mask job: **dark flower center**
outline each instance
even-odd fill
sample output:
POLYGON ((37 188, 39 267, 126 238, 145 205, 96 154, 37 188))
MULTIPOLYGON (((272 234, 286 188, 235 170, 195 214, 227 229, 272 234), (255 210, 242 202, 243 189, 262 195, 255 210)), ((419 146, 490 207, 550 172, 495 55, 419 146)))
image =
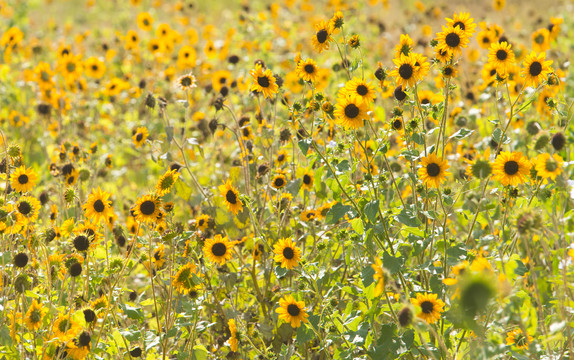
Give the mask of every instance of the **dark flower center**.
POLYGON ((464 31, 465 29, 465 24, 463 22, 459 21, 458 21, 454 23, 453 26, 454 27, 458 26, 460 29, 464 31))
POLYGON ((517 162, 512 160, 507 162, 504 165, 504 170, 507 175, 512 175, 516 174, 519 170, 519 166, 517 162))
POLYGON ((32 207, 31 206, 28 202, 23 201, 19 203, 17 207, 18 210, 21 214, 26 216, 27 215, 32 211, 32 207))
POLYGON ((94 210, 99 213, 103 212, 105 210, 105 206, 102 200, 99 199, 95 201, 93 205, 94 210))
POLYGON ((227 251, 227 248, 225 244, 223 243, 217 242, 219 243, 215 243, 212 247, 212 252, 215 256, 220 257, 225 255, 227 251))
POLYGON ((558 164, 554 161, 552 160, 550 160, 546 162, 545 167, 548 172, 553 172, 558 168, 558 164))
POLYGON ((538 76, 542 71, 542 66, 540 62, 536 61, 531 64, 529 70, 529 74, 532 76, 538 76))
POLYGON ((257 81, 258 83, 261 87, 266 88, 270 86, 270 82, 268 77, 264 76, 261 76, 257 78, 257 81))
POLYGON ((356 105, 351 103, 346 106, 344 112, 346 117, 351 118, 351 119, 356 117, 359 115, 360 111, 360 110, 356 105))
POLYGON ((80 235, 76 237, 73 242, 75 249, 79 251, 85 251, 89 248, 90 242, 89 243, 89 238, 83 235, 80 235))
POLYGON ((307 185, 309 185, 310 184, 312 179, 311 178, 308 174, 305 174, 303 177, 303 183, 307 185))
POLYGON ((78 344, 83 347, 85 347, 89 345, 91 341, 91 337, 89 333, 88 332, 84 332, 79 336, 78 340, 78 344))
POLYGON ((285 183, 283 179, 284 178, 279 177, 274 180, 274 184, 276 187, 280 187, 284 185, 285 183))
POLYGON ((316 37, 319 43, 323 43, 327 40, 328 36, 328 31, 324 29, 322 29, 316 33, 316 37))
POLYGON ((289 260, 293 259, 295 254, 292 248, 288 247, 285 247, 283 251, 283 255, 285 258, 285 259, 289 260))
POLYGON ((181 80, 181 85, 185 87, 186 87, 190 86, 192 82, 190 77, 183 77, 181 80))
POLYGON ((67 330, 68 325, 68 321, 69 320, 65 319, 61 321, 60 322, 58 325, 58 330, 63 333, 65 333, 67 330))
POLYGON ((287 306, 287 310, 288 314, 294 317, 298 316, 300 314, 300 310, 298 306, 294 304, 290 304, 287 306))
POLYGON ((368 92, 368 87, 362 84, 358 86, 357 85, 356 91, 359 95, 363 96, 367 95, 369 91, 368 92))
POLYGON ((226 194, 226 200, 231 204, 235 204, 237 203, 237 199, 236 195, 232 190, 228 190, 226 194))
POLYGON ((460 37, 458 34, 454 33, 448 33, 445 38, 445 42, 449 47, 454 48, 458 47, 460 44, 460 37))
POLYGON ((410 79, 413 75, 413 69, 412 65, 408 64, 402 64, 399 68, 398 72, 399 72, 400 77, 406 80, 410 79))
POLYGON ((315 72, 315 68, 313 64, 306 64, 304 67, 305 72, 309 74, 313 74, 315 72))
POLYGON ((145 215, 150 215, 154 213, 156 208, 156 206, 154 202, 150 200, 145 200, 147 201, 142 202, 140 206, 140 212, 145 215))
POLYGON ((396 130, 400 130, 402 127, 402 121, 398 119, 393 122, 393 128, 396 130))
POLYGON ((97 71, 98 69, 98 65, 92 65, 91 67, 93 71, 97 71))
POLYGON ((422 99, 421 102, 421 104, 429 104, 430 102, 430 100, 428 99, 422 99))
POLYGON ((427 165, 427 174, 432 177, 435 177, 439 175, 440 173, 440 166, 437 164, 435 163, 431 163, 427 165))
POLYGON ((72 63, 74 62, 68 62, 66 66, 66 70, 71 73, 72 72, 74 72, 76 68, 76 64, 72 63))
POLYGON ((449 76, 453 73, 453 69, 451 67, 447 67, 443 70, 443 74, 447 76, 449 76))
POLYGON ((428 301, 425 301, 420 304, 423 313, 428 314, 432 313, 433 311, 434 306, 432 302, 428 301))
POLYGON ((28 183, 29 179, 27 175, 25 174, 21 174, 18 178, 18 182, 23 185, 28 183))
POLYGON ((284 154, 280 154, 277 159, 280 163, 281 162, 285 159, 285 155, 284 154))
POLYGON ((143 135, 142 133, 138 133, 136 136, 136 141, 138 141, 138 142, 142 140, 143 139, 143 135))
POLYGON ((508 55, 508 53, 504 50, 501 49, 496 52, 496 56, 498 60, 503 61, 507 59, 508 55))
POLYGON ((30 315, 30 320, 32 323, 36 323, 40 322, 41 318, 41 312, 38 310, 33 310, 30 315))

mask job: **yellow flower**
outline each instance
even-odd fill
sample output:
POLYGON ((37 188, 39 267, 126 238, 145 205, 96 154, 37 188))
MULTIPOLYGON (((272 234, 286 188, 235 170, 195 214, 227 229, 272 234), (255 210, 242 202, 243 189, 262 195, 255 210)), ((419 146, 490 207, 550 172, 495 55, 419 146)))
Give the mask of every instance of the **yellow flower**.
POLYGON ((158 196, 162 196, 170 192, 172 187, 178 179, 180 174, 176 169, 173 169, 168 171, 160 177, 156 186, 156 193, 158 196))
POLYGON ((212 238, 206 240, 203 249, 205 256, 211 261, 217 263, 221 266, 223 266, 227 260, 230 260, 232 256, 232 248, 235 244, 235 242, 230 242, 227 237, 222 237, 219 233, 212 238))
POLYGON ((152 195, 148 194, 138 199, 134 208, 133 209, 135 217, 138 221, 149 222, 153 222, 157 221, 160 214, 160 209, 161 205, 159 200, 156 195, 152 195))
POLYGON ((511 185, 516 186, 523 183, 527 180, 531 166, 530 161, 519 152, 501 152, 494 162, 492 169, 494 178, 499 181, 505 186, 511 185))
POLYGON ((14 190, 23 193, 32 190, 36 183, 37 179, 37 175, 35 171, 31 168, 27 168, 23 165, 19 167, 10 175, 11 185, 14 190))
POLYGON ((296 69, 297 74, 302 80, 310 82, 316 82, 318 75, 318 68, 314 59, 309 59, 298 61, 296 69))
POLYGON ((80 324, 73 319, 68 315, 60 314, 54 323, 52 329, 52 331, 57 338, 62 342, 66 342, 71 340, 77 336, 80 332, 81 328, 80 324))
POLYGON ((442 26, 443 31, 437 34, 437 39, 438 43, 437 48, 440 51, 445 51, 454 56, 457 54, 462 54, 462 48, 468 47, 469 39, 467 33, 462 29, 458 26, 452 27, 448 27, 442 26))
POLYGON ((225 197, 225 203, 229 211, 236 215, 240 211, 244 208, 241 200, 239 198, 239 194, 237 190, 233 186, 229 180, 219 187, 221 195, 225 197))
POLYGON ((29 330, 35 331, 40 329, 42 325, 42 321, 47 311, 42 305, 43 304, 38 303, 36 299, 34 299, 27 312, 24 317, 24 321, 29 330))
POLYGON ((308 322, 308 315, 304 308, 306 304, 302 301, 296 301, 291 295, 287 295, 280 299, 279 304, 280 307, 275 310, 279 314, 279 318, 290 324, 294 328, 300 327, 302 322, 308 322))
POLYGON ((188 264, 183 265, 173 277, 173 285, 179 293, 188 293, 194 289, 198 285, 194 280, 194 275, 199 276, 200 275, 198 271, 197 266, 191 263, 186 263, 188 264))
POLYGON ((427 323, 432 324, 439 320, 445 304, 443 301, 437 298, 437 294, 425 294, 417 293, 416 299, 411 299, 412 304, 421 308, 421 312, 419 312, 416 316, 426 321, 427 323))
POLYGON ((315 25, 315 33, 311 39, 313 47, 318 53, 322 53, 324 50, 329 49, 329 43, 332 39, 331 38, 332 29, 328 21, 321 21, 315 25))
POLYGON ((368 105, 357 96, 350 95, 350 96, 339 97, 335 106, 334 114, 337 123, 347 129, 357 129, 363 126, 363 120, 369 119, 368 110, 368 105))
POLYGON ((418 171, 418 175, 422 180, 424 184, 433 187, 438 188, 441 183, 446 180, 446 176, 451 174, 446 170, 450 167, 447 161, 437 157, 435 153, 433 153, 428 156, 421 158, 421 162, 422 166, 418 171))
POLYGON ((508 42, 504 41, 502 42, 496 42, 491 44, 489 51, 488 58, 488 62, 497 68, 497 71, 500 70, 500 74, 506 74, 511 65, 513 65, 515 61, 515 57, 514 53, 511 49, 511 46, 508 42))
POLYGON ((381 260, 377 257, 376 259, 375 257, 375 264, 371 265, 375 272, 373 276, 374 279, 377 280, 377 284, 375 288, 374 295, 374 296, 378 296, 382 294, 384 290, 386 278, 385 277, 384 268, 381 260))
POLYGON ((251 91, 258 93, 262 93, 265 98, 270 98, 278 92, 278 85, 276 84, 276 80, 272 73, 270 69, 263 70, 262 66, 260 64, 256 64, 255 69, 251 70, 250 73, 253 78, 253 83, 251 87, 251 91))
POLYGON ((562 157, 557 154, 551 154, 545 153, 543 154, 539 154, 533 162, 537 175, 545 179, 551 178, 549 179, 555 180, 558 175, 562 172, 562 167, 563 161, 562 157))
POLYGON ((134 145, 137 147, 135 148, 140 148, 145 142, 149 135, 149 133, 146 127, 138 127, 132 137, 134 145))
POLYGON ((535 52, 531 52, 527 57, 523 63, 523 68, 521 74, 525 79, 525 85, 534 87, 538 86, 541 82, 545 80, 547 76, 552 70, 550 66, 553 62, 550 60, 545 62, 546 55, 544 52, 537 55, 535 52))
POLYGON ((276 255, 274 256, 274 260, 281 263, 281 267, 291 269, 295 266, 297 266, 301 256, 301 252, 292 239, 288 238, 284 239, 280 239, 278 243, 274 247, 273 251, 276 255))
POLYGON ((516 329, 507 333, 506 341, 507 345, 514 345, 519 349, 524 349, 528 348, 529 344, 533 339, 529 334, 525 335, 521 329, 516 329))
POLYGON ((112 195, 103 191, 98 187, 97 189, 93 189, 86 202, 83 206, 86 218, 93 222, 98 223, 102 220, 107 221, 111 212, 113 211, 111 206, 111 202, 108 198, 112 195))

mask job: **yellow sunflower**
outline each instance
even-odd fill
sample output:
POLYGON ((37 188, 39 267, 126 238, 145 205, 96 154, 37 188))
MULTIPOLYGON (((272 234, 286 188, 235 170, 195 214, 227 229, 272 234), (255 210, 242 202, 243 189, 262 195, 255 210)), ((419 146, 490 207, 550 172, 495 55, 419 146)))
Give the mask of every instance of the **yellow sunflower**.
POLYGON ((136 147, 136 148, 140 148, 145 142, 149 135, 149 133, 146 127, 138 127, 132 137, 133 142, 136 147))
POLYGON ((424 184, 433 187, 438 188, 441 183, 446 180, 446 176, 451 174, 446 170, 450 167, 447 161, 437 157, 436 154, 433 153, 428 156, 421 158, 421 162, 422 166, 418 171, 418 175, 422 180, 424 184))
POLYGON ((515 56, 513 50, 512 52, 511 46, 508 42, 504 41, 502 42, 498 42, 492 43, 489 50, 488 59, 488 63, 493 65, 501 74, 506 74, 507 70, 510 66, 514 64, 515 60, 515 56))
POLYGON ((152 30, 153 20, 152 16, 147 12, 143 12, 137 15, 137 24, 140 29, 144 31, 150 31, 152 30))
POLYGON ((315 25, 315 33, 311 39, 313 47, 318 53, 322 53, 324 50, 329 49, 329 43, 332 39, 331 38, 332 29, 328 21, 321 21, 315 25))
POLYGON ((318 68, 316 63, 313 59, 309 59, 299 61, 296 68, 297 76, 304 81, 312 82, 316 82, 318 75, 318 68))
POLYGON ((563 160, 562 157, 557 154, 551 154, 545 153, 543 154, 539 154, 533 162, 537 175, 545 179, 551 178, 549 179, 555 180, 556 178, 562 171, 563 160))
POLYGON ((235 319, 229 319, 228 324, 229 330, 231 335, 229 340, 228 341, 232 352, 237 352, 238 348, 237 329, 235 319))
POLYGON ((523 331, 520 329, 516 329, 507 333, 506 341, 507 345, 514 345, 518 348, 520 349, 524 349, 528 348, 529 344, 533 339, 529 334, 525 335, 523 331))
POLYGON ((395 48, 395 58, 400 58, 400 54, 407 56, 408 56, 413 49, 414 42, 410 37, 408 34, 401 34, 399 43, 395 48))
POLYGON ((313 189, 314 181, 313 172, 306 170, 303 174, 302 179, 302 187, 308 191, 310 191, 313 189))
POLYGON ((177 85, 183 90, 188 90, 197 86, 196 84, 196 80, 193 74, 189 73, 180 77, 177 81, 177 85))
POLYGON ((286 178, 284 174, 283 174, 280 173, 275 175, 271 182, 271 186, 276 189, 280 189, 286 186, 287 183, 286 178))
POLYGON ((317 216, 318 212, 315 210, 311 209, 307 209, 302 212, 300 216, 300 219, 304 221, 310 221, 314 220, 317 216))
POLYGON ((437 294, 425 294, 417 293, 416 299, 412 298, 411 301, 412 304, 421 308, 421 312, 416 315, 430 324, 437 322, 440 318, 441 314, 444 310, 445 303, 441 300, 437 298, 437 294))
POLYGON ((531 52, 526 58, 523 64, 523 68, 521 74, 525 79, 525 85, 535 87, 539 85, 542 81, 546 79, 548 72, 549 74, 552 70, 550 66, 553 62, 551 60, 547 61, 545 60, 546 56, 544 52, 537 54, 535 52, 531 52))
POLYGON ((217 263, 222 266, 226 261, 231 259, 232 255, 232 248, 235 244, 235 242, 230 242, 227 237, 222 237, 219 233, 212 238, 206 240, 203 249, 205 256, 211 261, 217 263))
POLYGON ((499 181, 505 186, 511 185, 516 186, 525 182, 528 178, 531 167, 530 161, 519 152, 501 152, 499 156, 496 159, 492 167, 494 178, 499 181))
POLYGON ((347 82, 342 90, 344 95, 353 95, 358 97, 365 102, 369 103, 374 101, 376 96, 376 92, 375 88, 372 83, 355 77, 351 80, 347 82))
POLYGON ((173 169, 168 171, 160 177, 156 186, 156 193, 158 196, 162 196, 170 192, 172 187, 178 179, 180 174, 176 169, 173 169))
POLYGON ((41 207, 41 203, 36 198, 29 196, 25 196, 20 198, 18 202, 15 205, 17 223, 24 225, 34 222, 37 218, 41 207))
POLYGON ((459 13, 454 13, 453 18, 446 18, 447 26, 452 27, 459 27, 465 33, 468 38, 472 37, 472 36, 475 31, 476 25, 473 21, 475 19, 471 18, 469 12, 461 12, 459 13))
POLYGON ((37 179, 37 175, 35 171, 31 168, 27 168, 23 165, 15 170, 10 176, 11 186, 15 191, 24 193, 25 192, 32 190, 36 183, 37 179))
POLYGON ((256 64, 255 69, 251 70, 250 73, 253 78, 253 83, 251 87, 251 91, 258 93, 262 93, 265 98, 270 98, 278 92, 278 86, 276 82, 276 79, 273 75, 270 69, 263 70, 261 64, 256 64))
POLYGON ((280 262, 283 268, 291 269, 295 266, 297 266, 301 256, 301 251, 296 245, 291 238, 286 238, 284 239, 280 239, 278 243, 274 247, 273 253, 277 254, 273 257, 275 262, 280 262))
POLYGON ((396 66, 397 67, 388 74, 396 79, 396 84, 402 86, 404 89, 408 86, 412 87, 425 75, 423 70, 420 74, 417 70, 417 58, 411 53, 407 56, 400 54, 399 58, 392 59, 396 66))
POLYGON ((31 304, 24 318, 24 321, 29 330, 36 331, 40 329, 42 325, 42 321, 47 311, 42 305, 43 304, 38 303, 36 299, 34 299, 31 304))
POLYGON ((337 123, 347 129, 357 129, 363 126, 363 120, 369 119, 368 110, 368 105, 357 96, 346 96, 342 97, 339 97, 335 106, 334 114, 336 118, 337 123))
POLYGON ((157 269, 162 268, 165 262, 165 246, 162 242, 153 252, 153 257, 152 261, 157 269))
POLYGON ((86 59, 84 63, 84 70, 86 75, 91 78, 95 79, 99 79, 103 77, 106 71, 106 66, 102 61, 95 57, 91 57, 86 59))
POLYGON ((205 214, 202 214, 195 218, 195 225, 197 229, 202 231, 206 230, 209 225, 210 218, 209 215, 205 214))
POLYGON ((52 329, 52 331, 57 338, 62 342, 66 342, 71 340, 77 336, 81 330, 81 325, 77 322, 69 315, 60 314, 54 323, 52 329))
POLYGON ((243 209, 243 205, 241 200, 239 198, 239 194, 237 190, 233 186, 229 180, 219 187, 221 195, 225 197, 225 203, 229 211, 230 211, 234 214, 236 214, 243 209))
POLYGON ((290 295, 288 295, 279 300, 279 308, 277 308, 275 312, 279 314, 279 318, 290 324, 294 328, 300 327, 302 322, 308 322, 308 315, 305 310, 305 303, 302 301, 297 301, 290 295))
POLYGON ((107 221, 108 217, 109 217, 111 212, 113 212, 109 198, 111 195, 110 193, 103 191, 98 187, 97 189, 93 189, 86 202, 83 206, 86 218, 95 223, 99 223, 103 220, 107 221))
POLYGON ((186 263, 188 264, 183 265, 173 277, 173 285, 179 293, 188 293, 198 285, 194 279, 194 274, 197 278, 199 275, 198 269, 196 265, 191 263, 186 263))
POLYGON ((158 216, 160 212, 161 205, 159 200, 156 195, 148 194, 138 199, 134 208, 133 209, 135 217, 137 221, 148 222, 154 222, 158 220, 158 216))
POLYGON ((278 166, 280 166, 284 164, 289 158, 289 155, 287 151, 285 150, 279 150, 276 157, 276 162, 278 166))
POLYGON ((443 31, 437 34, 437 39, 438 43, 437 47, 439 51, 446 51, 453 56, 457 54, 462 54, 462 48, 468 47, 469 40, 468 36, 465 31, 458 26, 454 27, 448 27, 442 26, 443 31))

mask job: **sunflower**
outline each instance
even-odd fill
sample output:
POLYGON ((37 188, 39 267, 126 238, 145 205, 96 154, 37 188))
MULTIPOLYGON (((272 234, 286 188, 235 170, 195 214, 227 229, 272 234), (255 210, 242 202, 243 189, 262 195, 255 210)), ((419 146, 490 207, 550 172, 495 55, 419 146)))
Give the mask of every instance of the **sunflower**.
POLYGON ((102 220, 107 220, 109 216, 112 211, 111 202, 109 198, 112 194, 102 191, 98 186, 98 189, 93 189, 86 202, 83 206, 86 218, 93 222, 98 223, 102 220))
POLYGON ((545 28, 542 28, 532 33, 531 38, 532 36, 532 45, 533 51, 542 52, 550 49, 550 34, 549 30, 545 28))
POLYGON ((302 212, 300 216, 300 219, 304 221, 310 221, 314 220, 317 216, 317 211, 312 209, 307 209, 302 212))
POLYGON ((507 345, 514 345, 518 348, 520 349, 524 349, 528 348, 529 344, 533 339, 529 334, 525 335, 523 331, 520 329, 516 329, 512 331, 511 331, 506 334, 507 335, 506 340, 507 345))
POLYGON ((209 215, 205 214, 202 214, 195 218, 195 225, 198 230, 205 231, 209 225, 210 219, 209 215))
POLYGON ((102 61, 95 57, 91 57, 86 59, 84 63, 84 70, 86 75, 91 78, 95 79, 99 79, 103 77, 106 71, 106 66, 102 61))
POLYGON ((24 321, 29 330, 36 331, 40 329, 42 325, 42 321, 47 311, 43 306, 34 299, 27 312, 24 317, 24 321))
POLYGON ((229 330, 231 335, 228 341, 232 352, 237 352, 238 348, 237 329, 235 319, 229 319, 228 324, 229 330))
POLYGON ((534 52, 532 52, 528 55, 523 63, 523 69, 521 73, 525 80, 525 85, 528 86, 530 85, 534 87, 538 86, 547 76, 552 70, 550 66, 553 62, 550 60, 545 62, 546 55, 544 52, 537 54, 534 52))
POLYGON ((181 76, 177 81, 177 85, 183 90, 187 90, 196 87, 196 81, 195 77, 192 73, 188 73, 188 74, 181 76))
POLYGON ((322 53, 325 50, 329 49, 329 43, 332 39, 331 38, 332 29, 328 21, 321 21, 315 25, 315 33, 311 39, 313 47, 318 53, 322 53))
POLYGON ((158 196, 162 196, 170 192, 172 187, 179 178, 179 172, 175 169, 173 169, 168 171, 160 177, 156 186, 156 193, 158 196))
POLYGON ((87 331, 83 331, 78 337, 73 339, 73 341, 69 341, 66 345, 66 352, 68 357, 73 360, 84 360, 89 353, 91 346, 91 335, 87 331))
POLYGON ((80 324, 73 319, 68 313, 68 315, 60 314, 54 323, 52 329, 52 331, 57 338, 62 342, 66 342, 71 340, 77 336, 80 332, 81 328, 80 324))
POLYGON ((83 70, 83 64, 81 60, 81 55, 76 55, 68 54, 58 59, 58 64, 57 69, 59 74, 63 75, 65 78, 69 79, 74 80, 78 79, 81 75, 83 70))
POLYGON ((382 262, 379 258, 375 258, 375 264, 371 265, 371 266, 375 272, 373 276, 374 279, 378 281, 375 288, 374 295, 376 297, 382 294, 384 290, 386 278, 385 277, 384 268, 382 262))
POLYGON ((344 95, 353 95, 359 97, 363 101, 369 103, 374 101, 376 96, 376 92, 375 88, 371 83, 361 79, 355 77, 351 80, 347 82, 342 90, 343 90, 344 95))
POLYGON ((286 178, 284 174, 283 174, 280 173, 275 175, 271 182, 271 186, 276 189, 280 189, 286 186, 287 183, 286 178))
POLYGON ((555 180, 556 178, 562 171, 563 160, 562 157, 556 154, 551 154, 545 153, 543 154, 539 154, 533 162, 537 175, 545 179, 551 178, 549 179, 555 180))
POLYGON ((498 42, 492 43, 489 50, 488 59, 488 63, 494 65, 501 73, 506 74, 507 70, 515 61, 515 57, 514 53, 511 49, 511 46, 508 42, 504 41, 502 42, 498 42))
POLYGON ((468 178, 475 177, 481 179, 487 178, 492 172, 492 166, 489 160, 490 156, 490 148, 487 147, 485 151, 482 153, 477 154, 476 158, 470 159, 465 157, 464 160, 469 166, 465 169, 465 174, 468 178))
POLYGON ((108 306, 108 300, 106 296, 105 295, 101 295, 100 297, 90 302, 90 308, 97 314, 98 318, 103 318, 105 314, 105 312, 108 306))
POLYGON ((276 255, 274 257, 275 262, 280 262, 282 268, 292 269, 295 266, 297 266, 301 256, 301 251, 296 245, 289 237, 285 239, 280 239, 278 243, 274 247, 273 251, 276 255))
POLYGON ((357 129, 363 126, 363 120, 369 119, 368 110, 368 105, 357 96, 346 96, 342 97, 339 97, 335 106, 334 115, 338 124, 341 125, 347 129, 357 129))
POLYGON ((395 58, 400 58, 400 55, 403 55, 408 56, 411 52, 413 49, 414 42, 413 41, 408 34, 401 34, 399 43, 395 48, 395 58))
POLYGON ((264 97, 270 98, 278 92, 278 86, 276 82, 276 79, 273 75, 270 69, 263 70, 261 64, 256 64, 255 69, 251 70, 250 73, 253 78, 253 83, 251 87, 251 91, 258 93, 263 93, 264 97))
POLYGON ((233 186, 229 180, 223 184, 223 185, 219 186, 220 194, 225 197, 225 203, 229 211, 230 211, 234 214, 236 214, 244 208, 242 202, 239 198, 239 193, 233 186))
POLYGON ((308 315, 305 310, 305 303, 302 301, 297 301, 290 295, 288 295, 279 300, 279 308, 277 308, 275 312, 279 314, 279 318, 290 324, 294 328, 300 327, 302 322, 308 322, 308 315))
POLYGON ((441 300, 437 298, 437 294, 425 294, 417 293, 416 299, 412 298, 411 303, 416 306, 420 306, 421 312, 417 314, 417 317, 421 318, 430 324, 437 322, 440 318, 441 314, 444 310, 445 303, 441 300))
POLYGON ((198 269, 196 265, 191 263, 186 263, 188 264, 183 265, 173 277, 173 285, 178 292, 184 294, 188 293, 198 285, 195 280, 194 275, 198 278, 199 274, 198 269))
POLYGON ((134 144, 136 148, 140 148, 145 142, 149 135, 149 133, 146 127, 138 127, 132 137, 133 141, 134 144))
POLYGON ((441 69, 441 73, 443 77, 444 78, 453 78, 457 76, 457 69, 452 65, 447 65, 441 69))
POLYGON ((499 181, 505 186, 511 185, 516 186, 523 183, 527 180, 531 166, 530 161, 519 152, 501 152, 493 164, 493 170, 494 178, 499 181))
POLYGON ((277 166, 281 166, 282 165, 288 160, 289 156, 288 152, 285 150, 282 150, 278 151, 277 155, 275 159, 276 159, 277 166))
POLYGON ((153 256, 152 261, 155 265, 155 267, 159 269, 160 268, 164 265, 165 261, 165 246, 162 242, 153 252, 153 256))
POLYGON ((396 78, 396 83, 404 88, 407 86, 413 87, 423 76, 417 76, 416 65, 416 60, 412 53, 407 56, 400 54, 400 57, 393 59, 393 61, 397 67, 389 73, 389 75, 396 78))
POLYGON ((137 24, 140 29, 144 31, 150 31, 152 30, 153 20, 152 16, 147 12, 143 12, 137 15, 137 24))
POLYGON ((318 68, 314 59, 309 59, 299 61, 296 68, 297 76, 304 81, 312 82, 316 82, 318 77, 318 68))
POLYGON ((302 179, 302 187, 308 191, 311 191, 313 188, 314 183, 313 172, 309 171, 305 171, 303 174, 302 179))
POLYGON ((148 222, 156 222, 160 213, 160 209, 161 205, 159 200, 156 195, 148 194, 138 199, 133 209, 134 215, 137 221, 148 222))
POLYGON ((459 14, 455 13, 454 14, 452 19, 446 18, 448 28, 449 27, 457 27, 464 31, 466 36, 470 39, 475 31, 476 25, 473 21, 475 19, 471 18, 469 12, 460 12, 459 14))
POLYGON ((15 206, 17 222, 23 225, 31 223, 37 219, 41 205, 40 201, 33 197, 29 196, 24 196, 19 199, 15 206))
POLYGON ((230 260, 232 256, 232 248, 235 244, 235 242, 230 242, 227 237, 222 237, 219 233, 212 238, 206 240, 203 249, 205 256, 211 261, 217 263, 221 266, 223 266, 227 260, 230 260))
POLYGON ((23 165, 15 170, 10 176, 11 186, 15 191, 23 193, 31 190, 35 186, 37 179, 37 175, 35 171, 31 168, 27 168, 23 165))
POLYGON ((457 53, 462 55, 462 48, 468 47, 469 40, 468 36, 465 31, 458 26, 454 27, 448 27, 442 26, 443 31, 437 34, 437 39, 438 43, 437 47, 439 50, 446 51, 454 57, 457 53))
POLYGON ((438 188, 441 183, 446 180, 446 176, 451 174, 447 170, 449 166, 447 161, 437 157, 436 154, 433 153, 428 156, 421 158, 421 162, 422 166, 418 171, 418 176, 422 179, 424 184, 433 187, 438 188))

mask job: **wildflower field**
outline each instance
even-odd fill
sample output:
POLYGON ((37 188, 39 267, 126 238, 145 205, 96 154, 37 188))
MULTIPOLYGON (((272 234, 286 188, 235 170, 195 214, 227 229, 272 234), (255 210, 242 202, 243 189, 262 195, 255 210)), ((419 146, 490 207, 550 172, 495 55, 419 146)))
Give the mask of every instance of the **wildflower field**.
POLYGON ((508 1, 290 0, 267 1, 147 0, 0 0, 0 359, 322 359, 574 359, 574 150, 574 80, 569 69, 574 42, 573 0, 508 1))

